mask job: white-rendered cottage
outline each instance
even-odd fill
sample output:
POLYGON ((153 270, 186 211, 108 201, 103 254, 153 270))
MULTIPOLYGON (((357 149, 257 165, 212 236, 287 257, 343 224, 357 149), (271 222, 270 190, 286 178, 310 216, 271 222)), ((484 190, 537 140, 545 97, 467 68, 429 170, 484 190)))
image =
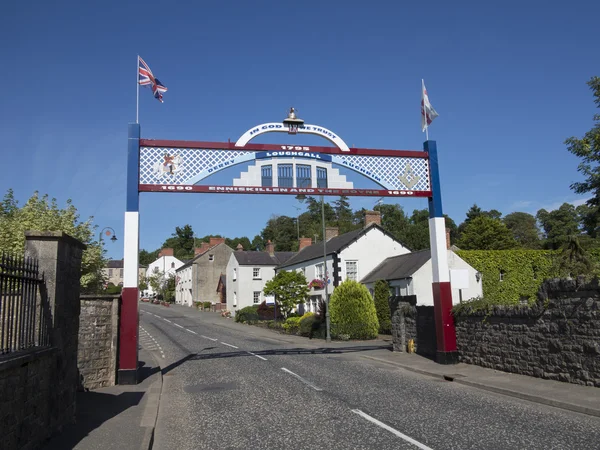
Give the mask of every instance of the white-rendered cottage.
MULTIPOLYGON (((420 251, 398 256, 387 258, 373 270, 362 278, 361 282, 373 293, 374 287, 377 280, 386 280, 390 287, 390 295, 397 296, 417 295, 417 305, 433 305, 431 250, 426 250, 420 251)), ((448 263, 452 288, 452 299, 454 304, 482 295, 482 286, 480 274, 471 266, 454 253, 450 247, 449 233, 447 233, 447 241, 448 263)))
MULTIPOLYGON (((172 276, 174 277, 177 269, 185 263, 173 256, 173 248, 165 248, 160 250, 157 260, 149 264, 146 273, 146 278, 148 279, 154 276, 160 276, 161 280, 165 281, 172 276)), ((148 288, 146 292, 146 297, 151 297, 155 294, 149 282, 148 284, 148 288)))
POLYGON ((324 261, 324 254, 326 254, 328 281, 327 289, 329 297, 340 283, 348 279, 360 281, 362 277, 370 272, 388 257, 405 254, 409 252, 407 248, 380 227, 380 213, 376 211, 366 211, 365 216, 365 227, 337 236, 337 228, 327 228, 326 235, 325 250, 322 241, 310 245, 310 239, 302 238, 300 242, 300 250, 296 255, 277 267, 277 271, 285 270, 290 271, 294 270, 303 272, 308 282, 312 284, 309 303, 300 309, 316 312, 319 300, 324 299, 325 289, 314 285, 313 280, 325 280, 324 261))
POLYGON ((275 276, 275 267, 283 263, 293 256, 296 252, 274 252, 274 245, 269 241, 265 252, 253 251, 244 251, 241 245, 231 254, 226 273, 226 288, 227 308, 234 316, 236 311, 248 306, 262 303, 265 299, 263 292, 266 283, 275 276))

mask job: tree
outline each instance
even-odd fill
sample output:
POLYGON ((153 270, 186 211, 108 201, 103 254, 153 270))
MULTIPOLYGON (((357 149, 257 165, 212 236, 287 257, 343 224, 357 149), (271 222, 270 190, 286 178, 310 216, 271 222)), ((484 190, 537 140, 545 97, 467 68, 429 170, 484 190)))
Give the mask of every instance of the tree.
POLYGON ((9 189, 0 204, 0 250, 20 254, 24 251, 26 230, 47 231, 61 231, 83 242, 87 247, 82 256, 82 272, 80 283, 83 292, 101 292, 104 282, 104 276, 102 270, 105 265, 105 261, 103 257, 103 243, 95 240, 95 228, 92 224, 92 216, 83 222, 80 221, 78 212, 71 200, 67 200, 65 208, 59 208, 56 199, 48 200, 48 194, 40 197, 37 190, 21 209, 15 199, 13 191, 9 189))
POLYGON ((292 271, 281 271, 272 279, 266 283, 263 291, 265 295, 274 295, 277 303, 286 318, 293 308, 300 304, 305 303, 309 296, 309 290, 305 276, 302 272, 292 271))
MULTIPOLYGON (((590 207, 600 207, 600 114, 595 114, 593 118, 594 124, 592 128, 580 139, 575 137, 571 137, 565 140, 568 151, 581 159, 581 161, 578 167, 578 171, 585 176, 585 180, 581 182, 575 182, 571 184, 570 188, 579 194, 585 194, 592 193, 592 197, 586 202, 590 207)), ((600 77, 594 76, 587 83, 593 93, 594 98, 594 102, 600 109, 600 77)), ((596 217, 598 217, 598 211, 596 210, 596 217)))
POLYGON ((182 227, 176 227, 175 232, 172 236, 165 241, 162 248, 173 248, 174 256, 179 259, 191 259, 194 255, 194 233, 191 225, 187 224, 182 227))
POLYGON ((261 235, 264 242, 270 241, 275 243, 277 251, 293 251, 295 245, 297 250, 296 228, 295 219, 283 215, 281 216, 272 216, 267 223, 266 227, 262 230, 261 235))
POLYGON ((140 291, 146 291, 148 288, 148 284, 146 278, 140 274, 138 287, 140 291))
POLYGON ((227 245, 233 249, 235 250, 240 243, 245 250, 250 250, 252 246, 250 241, 248 237, 244 236, 242 237, 237 237, 232 239, 226 238, 225 243, 227 245))
POLYGON ((143 249, 139 251, 139 264, 147 266, 148 265, 155 261, 158 257, 159 250, 156 250, 152 252, 149 252, 143 249))
POLYGON ((502 213, 494 209, 489 211, 485 211, 480 208, 477 204, 473 204, 473 205, 467 212, 465 222, 461 223, 458 229, 459 238, 468 224, 473 220, 478 217, 482 216, 486 216, 490 218, 498 220, 502 217, 502 213))
POLYGON ((353 212, 350 206, 349 200, 347 196, 340 196, 339 199, 333 202, 333 208, 335 213, 337 224, 338 229, 340 234, 342 234, 356 229, 356 226, 353 222, 353 212))
POLYGON ((519 243, 521 247, 528 249, 538 249, 541 247, 540 236, 540 231, 537 225, 537 220, 533 215, 523 212, 513 212, 504 217, 503 222, 511 232, 515 240, 519 243))
POLYGON ((572 277, 583 276, 589 279, 594 275, 597 275, 598 264, 592 261, 589 254, 581 245, 577 237, 572 235, 566 237, 554 262, 554 269, 561 277, 572 277))
POLYGON ((461 249, 468 250, 503 250, 516 248, 518 244, 513 237, 511 232, 501 220, 493 218, 484 214, 474 218, 466 225, 457 244, 461 249))
POLYGON ((384 230, 412 249, 407 241, 408 235, 407 231, 409 227, 409 220, 401 206, 397 204, 382 204, 375 206, 374 210, 379 211, 381 215, 381 225, 384 230))
POLYGON ((544 209, 539 210, 535 216, 540 223, 544 232, 545 241, 544 246, 549 249, 556 249, 560 248, 568 236, 579 235, 579 219, 575 208, 572 204, 564 203, 557 209, 549 212, 544 209))
POLYGON ((331 297, 329 305, 330 309, 331 331, 334 336, 347 335, 351 339, 373 339, 377 337, 379 326, 376 309, 373 299, 365 286, 353 280, 346 280, 335 289, 331 297))
POLYGON ((390 292, 388 283, 384 280, 378 280, 374 286, 374 300, 377 316, 379 323, 379 333, 384 334, 391 334, 391 316, 389 302, 390 292))
POLYGON ((576 211, 580 225, 582 231, 586 233, 589 237, 594 238, 600 237, 600 215, 599 213, 600 207, 584 204, 577 206, 576 211))
POLYGON ((422 210, 414 210, 409 220, 409 225, 405 233, 404 243, 412 250, 416 251, 430 248, 429 225, 429 212, 426 208, 422 210))
POLYGON ((244 250, 264 251, 265 244, 263 241, 262 237, 260 235, 256 235, 252 240, 250 248, 244 248, 244 250))

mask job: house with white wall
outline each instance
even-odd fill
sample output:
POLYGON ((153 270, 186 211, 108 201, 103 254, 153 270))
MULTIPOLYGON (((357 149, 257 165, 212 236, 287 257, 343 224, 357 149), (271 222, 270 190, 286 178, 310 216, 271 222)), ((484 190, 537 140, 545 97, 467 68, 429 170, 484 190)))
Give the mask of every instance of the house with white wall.
MULTIPOLYGON (((390 288, 390 295, 399 296, 416 295, 417 305, 433 305, 431 250, 427 249, 420 251, 392 257, 386 259, 369 273, 360 280, 373 294, 374 286, 377 280, 386 280, 390 288)), ((481 274, 457 255, 451 249, 447 249, 451 283, 453 304, 482 295, 481 274)))
MULTIPOLYGON (((173 248, 164 248, 159 251, 158 259, 149 264, 146 273, 146 278, 148 279, 154 276, 159 276, 161 280, 166 281, 172 276, 176 277, 176 270, 185 263, 173 256, 173 248)), ((155 294, 149 282, 148 285, 148 290, 145 292, 147 297, 151 297, 155 294)))
POLYGON ((296 252, 274 252, 274 244, 269 241, 267 245, 266 251, 244 251, 241 245, 231 254, 227 268, 225 280, 226 288, 227 309, 235 316, 235 312, 245 307, 262 303, 265 299, 263 291, 265 284, 275 276, 275 267, 283 263, 293 256, 296 252))
MULTIPOLYGON (((310 284, 314 280, 325 280, 325 270, 327 274, 327 292, 329 297, 338 285, 348 279, 357 281, 370 272, 388 257, 406 254, 410 252, 408 248, 385 231, 380 225, 380 213, 376 211, 366 211, 365 216, 365 224, 363 228, 339 235, 336 228, 328 227, 326 231, 325 249, 322 241, 312 244, 309 238, 301 238, 299 252, 286 262, 277 266, 277 271, 302 271, 310 284)), ((301 309, 316 312, 319 300, 324 299, 325 287, 312 285, 310 293, 310 301, 301 309)))

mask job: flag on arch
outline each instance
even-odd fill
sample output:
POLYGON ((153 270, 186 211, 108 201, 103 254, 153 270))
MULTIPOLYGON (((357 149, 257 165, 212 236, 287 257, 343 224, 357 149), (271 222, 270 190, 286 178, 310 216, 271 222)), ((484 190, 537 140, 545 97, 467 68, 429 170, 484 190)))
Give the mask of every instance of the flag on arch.
POLYGON ((438 114, 429 101, 429 98, 423 80, 422 81, 422 89, 421 112, 421 119, 422 131, 424 132, 438 115, 438 114))
POLYGON ((163 95, 168 89, 155 77, 149 67, 142 58, 138 56, 139 63, 138 66, 139 66, 138 81, 139 85, 150 87, 152 90, 154 97, 162 103, 163 101, 163 95))

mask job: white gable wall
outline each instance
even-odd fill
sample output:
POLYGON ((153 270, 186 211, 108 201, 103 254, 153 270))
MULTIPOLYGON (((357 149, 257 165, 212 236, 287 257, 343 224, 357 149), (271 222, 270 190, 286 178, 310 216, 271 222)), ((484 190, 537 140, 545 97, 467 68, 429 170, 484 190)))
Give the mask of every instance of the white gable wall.
MULTIPOLYGON (((172 275, 175 276, 176 270, 180 268, 184 263, 175 257, 173 256, 162 256, 150 264, 149 265, 145 275, 147 279, 157 274, 164 274, 166 280, 172 275)), ((148 293, 151 297, 154 293, 152 288, 148 282, 148 293)))
POLYGON ((254 305, 254 292, 260 292, 259 304, 266 299, 263 292, 265 284, 275 276, 274 264, 270 266, 258 265, 253 266, 247 265, 240 266, 233 252, 227 265, 226 282, 226 292, 227 308, 234 316, 236 311, 248 306, 254 305), (260 268, 260 278, 256 280, 253 276, 253 268, 260 268), (233 279, 234 269, 236 269, 236 280, 233 279))

